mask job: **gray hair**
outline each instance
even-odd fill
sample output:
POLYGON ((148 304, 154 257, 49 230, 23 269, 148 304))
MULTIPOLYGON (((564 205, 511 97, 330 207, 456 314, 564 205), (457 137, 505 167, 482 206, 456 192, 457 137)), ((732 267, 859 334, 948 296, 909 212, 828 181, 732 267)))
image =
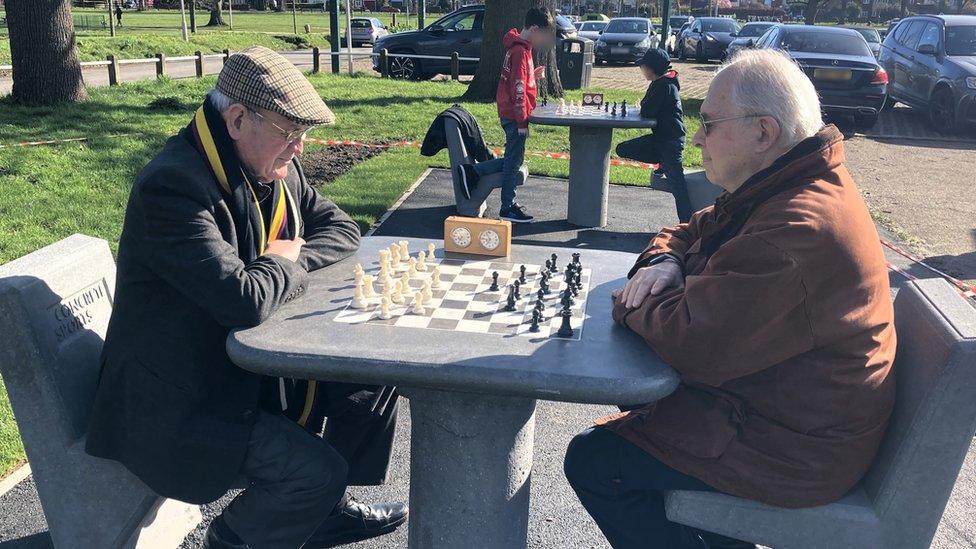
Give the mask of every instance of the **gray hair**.
POLYGON ((720 69, 718 73, 724 73, 731 78, 731 103, 745 114, 770 116, 776 120, 781 128, 780 145, 787 149, 803 140, 816 134, 823 126, 819 97, 811 81, 793 60, 779 51, 768 49, 742 51, 720 69))
POLYGON ((207 97, 218 112, 222 114, 234 104, 239 102, 235 101, 222 92, 214 88, 207 93, 207 97))

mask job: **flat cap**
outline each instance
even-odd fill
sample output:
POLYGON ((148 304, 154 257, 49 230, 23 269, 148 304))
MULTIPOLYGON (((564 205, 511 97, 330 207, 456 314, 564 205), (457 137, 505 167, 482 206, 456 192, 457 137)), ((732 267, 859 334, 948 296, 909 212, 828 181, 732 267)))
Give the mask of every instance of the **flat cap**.
POLYGON ((216 89, 233 100, 253 109, 263 109, 277 113, 298 124, 306 125, 330 124, 335 122, 335 116, 305 77, 294 65, 277 53, 263 46, 254 46, 230 56, 227 60, 218 77, 216 89))

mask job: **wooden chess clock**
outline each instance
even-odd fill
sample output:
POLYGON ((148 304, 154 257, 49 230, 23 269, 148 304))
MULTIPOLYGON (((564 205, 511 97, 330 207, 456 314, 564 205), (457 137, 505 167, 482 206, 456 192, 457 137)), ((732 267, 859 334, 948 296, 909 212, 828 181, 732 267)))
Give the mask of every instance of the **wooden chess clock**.
POLYGON ((500 257, 509 255, 511 247, 511 225, 509 221, 490 219, 455 216, 449 216, 444 223, 444 248, 446 252, 452 252, 500 257))

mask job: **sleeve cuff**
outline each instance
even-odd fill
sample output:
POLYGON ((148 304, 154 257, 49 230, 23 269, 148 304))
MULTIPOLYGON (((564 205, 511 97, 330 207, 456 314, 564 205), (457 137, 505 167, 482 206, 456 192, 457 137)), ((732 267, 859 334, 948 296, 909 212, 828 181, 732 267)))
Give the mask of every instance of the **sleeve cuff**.
POLYGON ((666 261, 674 261, 683 271, 684 267, 682 260, 674 254, 666 252, 649 256, 635 263, 635 264, 628 273, 627 278, 629 279, 633 277, 637 270, 657 264, 666 261))

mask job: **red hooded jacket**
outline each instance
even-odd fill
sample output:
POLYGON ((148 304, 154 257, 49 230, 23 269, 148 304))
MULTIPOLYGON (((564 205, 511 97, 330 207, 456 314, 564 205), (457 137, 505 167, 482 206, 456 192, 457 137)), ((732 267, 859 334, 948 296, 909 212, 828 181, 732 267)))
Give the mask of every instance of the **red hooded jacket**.
POLYGON ((531 44, 522 38, 518 30, 513 27, 503 38, 503 44, 506 48, 506 52, 496 94, 496 100, 499 117, 507 119, 515 120, 519 128, 527 128, 529 116, 536 105, 537 90, 531 44))

